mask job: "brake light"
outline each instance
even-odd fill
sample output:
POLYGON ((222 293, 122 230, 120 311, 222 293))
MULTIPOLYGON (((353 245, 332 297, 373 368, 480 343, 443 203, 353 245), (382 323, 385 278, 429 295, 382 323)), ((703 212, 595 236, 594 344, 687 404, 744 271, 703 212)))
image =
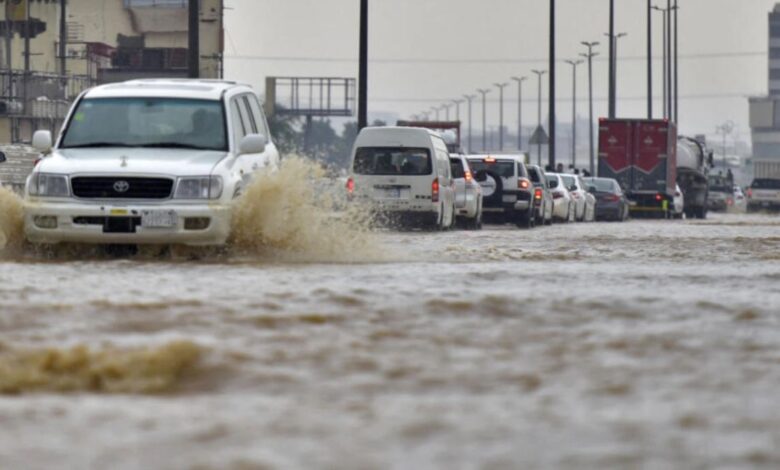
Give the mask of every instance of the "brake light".
POLYGON ((603 200, 611 202, 616 202, 620 200, 620 197, 616 195, 612 194, 611 194, 604 196, 603 200))
POLYGON ((663 200, 663 196, 660 194, 656 194, 655 198, 657 202, 658 200, 659 202, 663 200))
POLYGON ((524 178, 519 178, 518 181, 518 188, 521 189, 528 189, 530 186, 530 181, 524 178))
POLYGON ((753 197, 753 193, 752 188, 748 188, 747 192, 747 196, 748 198, 752 198, 753 197))
POLYGON ((348 195, 353 195, 355 188, 355 184, 354 179, 350 177, 347 181, 346 186, 346 188, 348 195))
POLYGON ((440 184, 438 178, 433 180, 432 185, 432 202, 436 203, 439 202, 440 188, 440 184))
POLYGON ((496 161, 496 159, 492 157, 486 157, 485 159, 484 157, 484 162, 487 163, 495 163, 496 161))
POLYGON ((466 182, 470 182, 473 180, 473 176, 471 172, 472 171, 467 170, 465 173, 464 177, 466 182))
POLYGON ((543 196, 542 190, 540 189, 536 189, 535 192, 534 198, 537 200, 541 200, 543 196))
POLYGON ((733 199, 729 198, 727 201, 727 205, 731 206, 731 205, 735 204, 734 203, 733 199))

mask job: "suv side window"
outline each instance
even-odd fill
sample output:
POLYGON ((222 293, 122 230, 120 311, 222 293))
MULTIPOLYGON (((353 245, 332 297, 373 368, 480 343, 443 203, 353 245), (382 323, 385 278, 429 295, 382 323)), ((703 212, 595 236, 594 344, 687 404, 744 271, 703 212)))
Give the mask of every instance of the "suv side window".
POLYGON ((450 163, 450 158, 445 144, 442 139, 434 137, 432 138, 437 161, 437 172, 440 177, 451 178, 450 163))
POLYGON ((248 96, 250 96, 245 94, 241 98, 241 109, 248 119, 249 126, 251 130, 251 133, 256 134, 258 133, 258 127, 255 115, 251 108, 250 103, 248 96))
POLYGON ((524 164, 518 161, 517 166, 517 175, 519 178, 522 177, 528 178, 528 173, 524 164))
POLYGON ((542 183, 539 173, 534 167, 528 169, 529 174, 531 182, 534 183, 538 184, 542 183))
POLYGON ((251 94, 246 96, 248 101, 251 113, 255 116, 258 131, 265 136, 270 143, 270 134, 265 117, 263 110, 256 95, 251 94))
POLYGON ((247 134, 247 125, 245 122, 239 107, 239 102, 237 98, 233 98, 230 102, 230 110, 231 120, 233 123, 233 134, 235 142, 234 143, 237 149, 241 141, 247 134))

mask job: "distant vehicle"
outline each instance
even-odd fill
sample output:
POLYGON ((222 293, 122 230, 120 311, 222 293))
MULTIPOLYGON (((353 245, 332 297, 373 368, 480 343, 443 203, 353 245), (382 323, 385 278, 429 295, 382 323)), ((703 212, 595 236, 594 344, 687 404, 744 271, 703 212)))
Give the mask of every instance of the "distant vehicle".
POLYGON ((456 216, 455 201, 455 186, 452 176, 449 153, 443 139, 435 132, 422 128, 378 127, 363 129, 357 137, 352 154, 351 172, 347 182, 347 192, 351 199, 368 203, 375 211, 390 223, 408 223, 415 227, 422 225, 447 230, 454 225, 456 216))
POLYGON ((38 244, 54 244, 62 242, 135 245, 150 244, 223 245, 229 237, 232 204, 252 180, 258 169, 278 167, 279 155, 269 135, 268 126, 256 93, 249 86, 219 81, 149 79, 99 86, 82 93, 75 101, 56 143, 47 129, 33 135, 33 146, 44 155, 27 180, 25 195, 25 233, 28 240, 38 244))
POLYGON ((616 180, 608 178, 585 178, 585 182, 590 185, 595 190, 596 204, 596 220, 607 220, 624 221, 629 218, 629 203, 622 189, 616 180))
POLYGON ((713 163, 713 152, 707 148, 703 142, 687 137, 680 137, 677 144, 677 182, 683 194, 685 216, 689 218, 707 218, 709 191, 708 179, 713 163))
POLYGON ((685 198, 684 194, 678 183, 676 186, 672 204, 670 207, 670 216, 675 219, 680 219, 684 218, 685 198))
POLYGON ((553 215, 556 220, 563 222, 571 222, 575 221, 576 213, 576 204, 565 183, 562 178, 562 175, 557 173, 546 173, 548 184, 552 192, 554 203, 553 215))
POLYGON ((734 185, 733 193, 734 197, 734 210, 741 212, 745 212, 747 209, 747 198, 745 193, 742 188, 738 185, 734 185))
POLYGON ((544 172, 539 166, 533 165, 527 165, 529 176, 534 188, 534 204, 536 211, 536 221, 537 225, 550 225, 553 221, 553 215, 554 203, 551 190, 544 172))
POLYGON ((677 131, 674 124, 666 120, 620 119, 601 119, 600 124, 599 147, 599 176, 616 179, 624 190, 631 204, 632 214, 653 216, 663 218, 668 217, 674 197, 677 177, 677 131))
POLYGON ((505 221, 517 224, 520 228, 531 228, 535 226, 536 220, 533 199, 534 190, 525 163, 525 156, 509 155, 491 156, 473 155, 468 157, 469 164, 473 171, 475 178, 481 185, 483 198, 483 211, 487 214, 499 216, 505 221))
POLYGON ((455 183, 455 207, 457 215, 457 220, 462 222, 466 228, 478 230, 482 228, 482 196, 481 187, 478 182, 474 179, 471 169, 465 156, 461 154, 451 154, 450 159, 452 176, 455 183))
POLYGON ((780 179, 773 179, 763 178, 761 179, 755 179, 748 190, 748 195, 747 212, 753 212, 764 209, 771 210, 780 210, 780 179))
POLYGON ((575 217, 576 221, 595 221, 595 211, 596 201, 595 197, 587 191, 586 186, 580 176, 568 174, 560 174, 561 177, 575 203, 575 217))
POLYGON ((727 212, 734 204, 733 182, 721 175, 709 175, 709 191, 708 210, 715 212, 727 212))

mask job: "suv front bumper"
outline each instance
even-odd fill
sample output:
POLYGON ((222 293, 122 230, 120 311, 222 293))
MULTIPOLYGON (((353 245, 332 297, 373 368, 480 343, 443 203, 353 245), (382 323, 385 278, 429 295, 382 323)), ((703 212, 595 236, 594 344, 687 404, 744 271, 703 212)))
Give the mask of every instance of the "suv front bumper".
POLYGON ((36 200, 25 202, 24 231, 28 241, 41 244, 74 243, 103 244, 180 244, 198 246, 225 245, 230 234, 231 211, 229 206, 213 203, 191 204, 115 204, 83 203, 75 201, 57 202, 36 200), (173 224, 168 227, 146 227, 142 225, 142 211, 172 211, 175 215, 173 224), (51 222, 56 218, 56 228, 51 222), (49 223, 40 223, 44 218, 49 223))

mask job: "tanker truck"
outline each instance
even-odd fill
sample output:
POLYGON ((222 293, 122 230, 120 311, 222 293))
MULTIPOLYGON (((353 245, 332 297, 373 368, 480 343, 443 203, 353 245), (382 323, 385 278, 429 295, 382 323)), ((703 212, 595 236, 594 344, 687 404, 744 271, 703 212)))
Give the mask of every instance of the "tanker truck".
POLYGON ((684 212, 687 218, 706 218, 708 210, 709 187, 708 182, 708 175, 712 164, 713 152, 708 150, 704 143, 692 138, 683 136, 678 139, 677 150, 677 182, 684 194, 684 212))

